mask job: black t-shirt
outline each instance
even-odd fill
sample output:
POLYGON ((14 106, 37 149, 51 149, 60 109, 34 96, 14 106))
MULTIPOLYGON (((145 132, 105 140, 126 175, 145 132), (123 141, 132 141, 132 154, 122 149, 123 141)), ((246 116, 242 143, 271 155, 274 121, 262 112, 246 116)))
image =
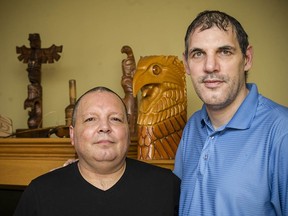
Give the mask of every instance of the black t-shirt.
POLYGON ((171 170, 158 167, 142 162, 127 158, 126 170, 118 182, 111 188, 105 191, 98 189, 86 181, 81 175, 78 169, 77 163, 72 164, 45 174, 33 180, 24 192, 17 206, 14 216, 69 216, 99 216, 167 216, 178 215, 178 210, 180 187, 180 179, 174 175, 171 170))

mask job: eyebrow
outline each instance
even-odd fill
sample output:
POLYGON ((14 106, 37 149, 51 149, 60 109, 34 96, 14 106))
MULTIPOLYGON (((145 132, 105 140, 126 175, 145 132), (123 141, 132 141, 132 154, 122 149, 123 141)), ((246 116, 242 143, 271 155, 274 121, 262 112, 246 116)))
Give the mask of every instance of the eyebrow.
POLYGON ((236 49, 234 46, 226 45, 219 47, 218 50, 230 50, 235 51, 236 49))
MULTIPOLYGON (((237 49, 234 47, 229 45, 225 45, 217 48, 218 52, 220 50, 230 50, 234 51, 237 49)), ((198 52, 202 52, 206 53, 205 52, 203 49, 199 48, 195 48, 191 49, 188 53, 188 57, 189 56, 193 53, 198 52)))

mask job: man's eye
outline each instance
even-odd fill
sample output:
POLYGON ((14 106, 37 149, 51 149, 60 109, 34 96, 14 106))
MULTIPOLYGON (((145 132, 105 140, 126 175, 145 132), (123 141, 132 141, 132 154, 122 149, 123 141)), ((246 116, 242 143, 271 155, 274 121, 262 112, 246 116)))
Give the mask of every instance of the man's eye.
POLYGON ((201 52, 194 52, 192 55, 193 58, 197 58, 202 56, 204 54, 201 52))
POLYGON ((232 54, 231 51, 227 50, 222 50, 222 52, 221 50, 222 54, 227 55, 231 55, 232 54))
POLYGON ((224 48, 220 48, 219 51, 220 54, 225 56, 229 56, 233 54, 234 49, 230 47, 222 47, 224 48))
POLYGON ((90 117, 84 120, 86 121, 83 122, 90 122, 94 120, 96 118, 90 117))
POLYGON ((117 117, 112 117, 111 120, 114 121, 119 122, 123 122, 122 119, 121 119, 117 117))

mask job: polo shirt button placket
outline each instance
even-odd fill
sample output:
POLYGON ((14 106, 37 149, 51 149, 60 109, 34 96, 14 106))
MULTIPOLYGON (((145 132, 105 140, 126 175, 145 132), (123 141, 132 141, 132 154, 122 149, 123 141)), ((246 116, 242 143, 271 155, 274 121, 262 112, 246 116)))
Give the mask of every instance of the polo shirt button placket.
POLYGON ((212 145, 212 142, 214 138, 214 136, 210 136, 207 140, 204 148, 201 154, 200 160, 199 163, 199 171, 200 175, 204 175, 206 169, 208 165, 209 154, 209 150, 212 145))

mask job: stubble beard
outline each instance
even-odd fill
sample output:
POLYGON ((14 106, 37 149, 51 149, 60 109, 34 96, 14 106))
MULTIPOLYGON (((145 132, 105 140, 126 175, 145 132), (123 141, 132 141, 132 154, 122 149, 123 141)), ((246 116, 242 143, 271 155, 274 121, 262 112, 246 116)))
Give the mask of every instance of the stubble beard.
POLYGON ((202 78, 195 84, 194 82, 194 88, 198 96, 206 106, 208 109, 217 111, 225 108, 231 104, 234 101, 238 94, 240 90, 240 85, 238 84, 237 88, 233 87, 237 84, 234 80, 229 86, 229 81, 231 81, 227 78, 223 78, 222 76, 221 80, 225 82, 221 85, 225 85, 227 87, 222 86, 218 88, 213 89, 209 89, 205 87, 203 82, 204 78, 202 78))

